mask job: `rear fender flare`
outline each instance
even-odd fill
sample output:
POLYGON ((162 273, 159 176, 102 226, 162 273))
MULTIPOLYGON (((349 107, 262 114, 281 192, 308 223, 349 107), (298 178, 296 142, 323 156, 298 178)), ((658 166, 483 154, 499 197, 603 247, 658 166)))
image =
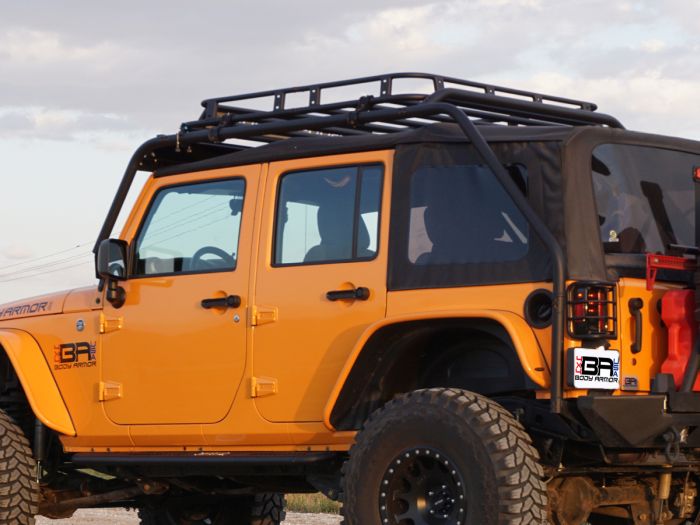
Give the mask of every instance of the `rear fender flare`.
POLYGON ((70 415, 45 357, 37 341, 27 332, 15 329, 0 329, 0 344, 8 357, 23 388, 28 401, 35 415, 44 425, 64 435, 75 436, 76 432, 70 415))
POLYGON ((389 317, 371 325, 365 330, 350 354, 332 391, 324 410, 323 419, 325 426, 332 431, 336 431, 331 422, 331 415, 345 384, 349 377, 356 362, 362 351, 372 336, 381 329, 391 325, 414 321, 446 319, 485 319, 497 322, 504 328, 512 340, 517 356, 526 375, 536 384, 544 389, 548 388, 550 383, 550 370, 539 343, 533 331, 524 318, 511 312, 495 310, 466 310, 462 311, 440 311, 389 317))

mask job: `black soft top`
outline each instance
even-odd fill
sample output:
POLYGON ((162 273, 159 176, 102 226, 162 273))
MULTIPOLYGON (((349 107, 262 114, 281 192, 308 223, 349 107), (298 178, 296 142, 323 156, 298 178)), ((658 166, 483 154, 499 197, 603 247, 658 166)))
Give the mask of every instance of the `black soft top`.
MULTIPOLYGON (((468 143, 468 139, 457 125, 440 123, 383 135, 373 134, 350 136, 315 136, 299 138, 292 138, 253 148, 237 150, 208 159, 161 168, 155 171, 155 176, 159 177, 182 173, 299 158, 323 156, 347 153, 392 149, 399 145, 406 144, 435 143, 468 143)), ((494 125, 480 125, 479 130, 488 142, 520 142, 565 141, 576 133, 580 128, 569 126, 551 126, 525 127, 494 125)), ((607 128, 590 128, 600 130, 607 128)))

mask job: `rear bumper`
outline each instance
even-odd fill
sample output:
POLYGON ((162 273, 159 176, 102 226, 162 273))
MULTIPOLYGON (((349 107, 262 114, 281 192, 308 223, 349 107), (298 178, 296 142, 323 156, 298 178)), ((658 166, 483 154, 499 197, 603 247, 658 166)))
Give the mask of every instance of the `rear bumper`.
POLYGON ((576 399, 576 407, 602 444, 607 447, 638 448, 668 448, 669 444, 683 448, 700 448, 700 393, 681 393, 673 392, 668 394, 654 394, 642 396, 584 396, 576 399))

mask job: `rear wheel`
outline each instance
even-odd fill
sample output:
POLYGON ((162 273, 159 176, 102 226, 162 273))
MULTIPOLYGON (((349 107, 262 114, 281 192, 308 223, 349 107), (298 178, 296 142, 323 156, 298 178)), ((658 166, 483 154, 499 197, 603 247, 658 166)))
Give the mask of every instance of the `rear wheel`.
POLYGON ((373 414, 359 434, 343 473, 343 510, 346 525, 543 525, 547 523, 547 500, 542 468, 538 462, 538 455, 523 427, 500 405, 477 394, 457 389, 431 389, 417 391, 398 397, 373 414))
POLYGON ((36 464, 28 441, 21 429, 4 411, 0 410, 0 525, 31 525, 35 523, 35 516, 38 512, 39 488, 36 479, 36 464))
POLYGON ((265 493, 212 504, 182 506, 176 500, 157 505, 145 506, 139 510, 139 516, 142 525, 278 525, 284 521, 285 515, 285 500, 283 494, 275 493, 265 493))

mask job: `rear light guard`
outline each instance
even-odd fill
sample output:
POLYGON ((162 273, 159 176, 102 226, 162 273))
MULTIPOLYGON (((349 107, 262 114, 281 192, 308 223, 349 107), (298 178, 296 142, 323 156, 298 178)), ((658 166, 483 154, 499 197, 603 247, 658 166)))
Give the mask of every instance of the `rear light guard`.
POLYGON ((617 288, 615 283, 580 281, 567 286, 567 330, 570 337, 583 340, 590 339, 617 339, 617 288))

